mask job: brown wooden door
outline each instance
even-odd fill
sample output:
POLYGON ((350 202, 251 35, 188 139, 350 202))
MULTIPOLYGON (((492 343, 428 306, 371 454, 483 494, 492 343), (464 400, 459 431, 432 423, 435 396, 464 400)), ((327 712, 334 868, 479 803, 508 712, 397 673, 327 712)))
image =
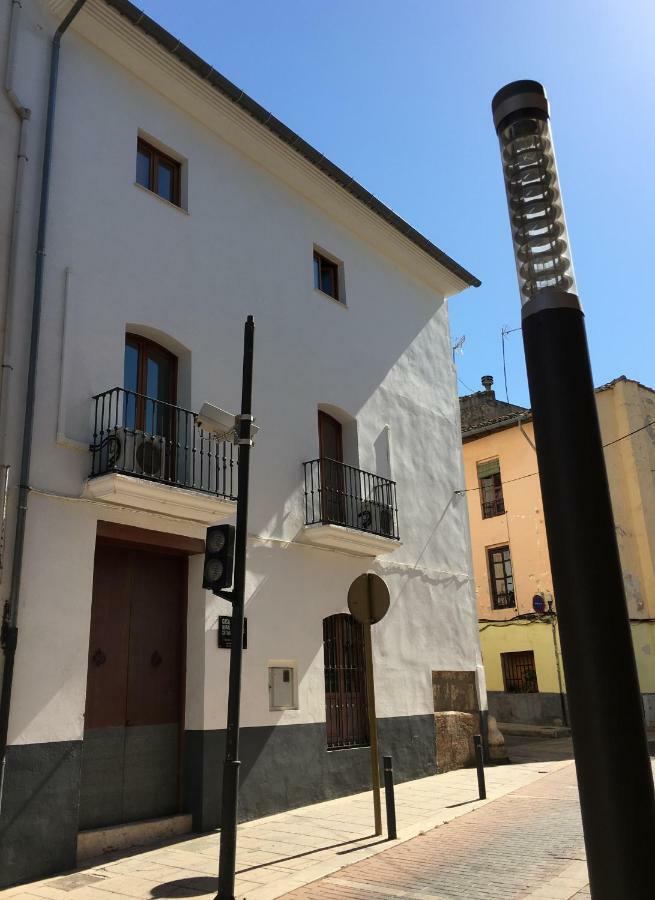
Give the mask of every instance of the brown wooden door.
MULTIPOLYGON (((167 480, 175 481, 176 462, 175 455, 180 429, 186 429, 187 421, 180 417, 177 407, 177 358, 164 348, 142 336, 128 333, 126 337, 124 364, 124 387, 126 391, 123 414, 125 427, 139 434, 145 434, 154 438, 154 446, 158 448, 164 461, 164 475, 167 480)), ((151 472, 145 474, 161 474, 151 472)))
POLYGON ((321 459, 321 515, 324 522, 345 524, 344 480, 342 429, 341 423, 323 411, 319 411, 318 416, 319 442, 319 452, 321 459))
POLYGON ((96 550, 89 650, 80 812, 80 828, 90 828, 170 814, 179 811, 179 758, 183 703, 186 585, 186 558, 99 543, 96 550))

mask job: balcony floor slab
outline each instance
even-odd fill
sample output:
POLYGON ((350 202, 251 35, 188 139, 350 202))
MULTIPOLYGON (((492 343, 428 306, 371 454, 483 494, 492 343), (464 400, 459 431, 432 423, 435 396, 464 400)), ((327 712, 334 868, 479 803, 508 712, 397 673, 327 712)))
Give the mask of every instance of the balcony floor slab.
POLYGON ((134 476, 112 472, 88 479, 85 484, 82 494, 84 498, 106 502, 143 511, 153 512, 206 525, 212 524, 233 516, 236 511, 236 501, 181 487, 156 482, 134 476))
POLYGON ((294 539, 298 542, 308 544, 326 549, 340 551, 351 555, 367 557, 376 557, 389 554, 401 547, 402 543, 398 540, 348 527, 334 524, 317 524, 305 526, 294 539))

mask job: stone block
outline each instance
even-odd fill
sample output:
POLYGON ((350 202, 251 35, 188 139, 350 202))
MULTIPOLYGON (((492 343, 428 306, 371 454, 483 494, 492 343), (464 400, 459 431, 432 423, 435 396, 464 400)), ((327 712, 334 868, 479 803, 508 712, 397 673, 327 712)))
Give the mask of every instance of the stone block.
POLYGON ((437 773, 442 773, 456 769, 475 765, 475 757, 473 735, 479 732, 479 718, 475 714, 453 711, 434 713, 435 719, 437 767, 437 773))
POLYGON ((506 761, 508 757, 505 741, 494 716, 488 716, 487 722, 488 732, 488 753, 490 761, 506 761))

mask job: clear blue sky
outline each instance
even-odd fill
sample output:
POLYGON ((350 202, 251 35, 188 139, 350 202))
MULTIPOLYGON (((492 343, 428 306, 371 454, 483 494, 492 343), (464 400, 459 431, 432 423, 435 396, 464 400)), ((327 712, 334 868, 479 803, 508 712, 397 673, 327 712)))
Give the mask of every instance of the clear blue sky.
MULTIPOLYGON (((482 373, 495 376, 497 395, 504 399, 500 332, 503 326, 520 326, 520 308, 497 144, 489 104, 495 91, 509 81, 529 77, 543 82, 550 97, 556 149, 579 292, 585 309, 596 385, 624 373, 655 388, 655 243, 655 4, 650 0, 557 0, 543 3, 491 0, 248 0, 229 3, 212 0, 136 0, 145 11, 481 279, 484 285, 451 300, 452 337, 467 335, 463 355, 456 358, 461 381, 477 391, 482 373)), ((507 339, 507 364, 510 401, 529 404, 519 331, 507 339)))

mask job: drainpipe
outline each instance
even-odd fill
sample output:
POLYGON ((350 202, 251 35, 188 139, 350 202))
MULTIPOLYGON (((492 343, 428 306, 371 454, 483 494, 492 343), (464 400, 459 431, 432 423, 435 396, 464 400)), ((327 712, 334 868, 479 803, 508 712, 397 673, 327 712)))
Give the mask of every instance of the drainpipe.
POLYGON ((536 447, 534 443, 523 427, 523 423, 525 416, 518 415, 517 420, 517 424, 520 431, 522 435, 528 443, 534 452, 536 453, 536 447))
POLYGON ((9 716, 17 636, 17 622, 29 488, 29 481, 35 406, 36 379, 42 304, 49 189, 52 155, 54 122, 61 38, 87 0, 77 0, 53 36, 50 64, 37 241, 27 384, 22 449, 21 457, 10 595, 4 615, 2 632, 5 646, 5 655, 2 688, 0 699, 0 753, 2 769, 0 777, 0 809, 4 792, 4 783, 9 716))
POLYGON ((559 649, 557 638, 557 619, 555 610, 553 608, 553 601, 549 600, 549 612, 551 616, 551 625, 557 676, 558 682, 563 723, 567 728, 569 724, 561 667, 559 649))
POLYGON ((6 282, 5 305, 0 333, 0 495, 1 502, 0 515, 0 583, 3 579, 6 524, 7 493, 9 477, 9 466, 6 459, 7 408, 13 364, 11 350, 15 343, 10 336, 14 304, 15 282, 19 224, 25 167, 27 162, 26 150, 28 126, 32 111, 21 102, 15 91, 15 49, 21 0, 12 0, 3 88, 19 120, 19 129, 13 203, 10 226, 6 282))

